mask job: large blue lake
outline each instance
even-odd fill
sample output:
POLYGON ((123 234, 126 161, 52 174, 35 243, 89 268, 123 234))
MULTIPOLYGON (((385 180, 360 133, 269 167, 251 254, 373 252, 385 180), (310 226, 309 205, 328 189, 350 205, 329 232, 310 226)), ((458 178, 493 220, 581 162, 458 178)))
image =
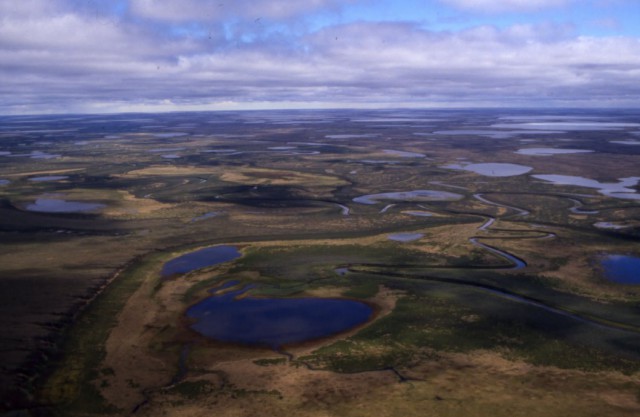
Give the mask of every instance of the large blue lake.
POLYGON ((175 274, 183 274, 206 267, 233 260, 241 256, 241 254, 235 246, 221 245, 204 248, 188 253, 175 258, 165 263, 161 271, 161 277, 168 277, 175 274))
POLYGON ((186 315, 195 321, 191 328, 202 335, 223 342, 262 346, 277 349, 286 345, 296 344, 333 335, 350 329, 369 320, 373 313, 372 307, 364 303, 345 299, 319 298, 269 298, 239 297, 252 287, 245 288, 222 294, 216 294, 202 301, 189 308, 186 315))

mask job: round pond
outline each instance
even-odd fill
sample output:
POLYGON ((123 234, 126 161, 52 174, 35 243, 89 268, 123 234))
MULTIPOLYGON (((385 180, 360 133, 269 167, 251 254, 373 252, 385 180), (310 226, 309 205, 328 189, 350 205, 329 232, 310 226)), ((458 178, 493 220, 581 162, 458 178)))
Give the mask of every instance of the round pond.
POLYGON ((202 335, 223 342, 262 346, 277 349, 285 345, 296 344, 333 335, 350 329, 369 320, 374 310, 367 304, 353 300, 328 298, 256 298, 248 296, 241 297, 251 286, 241 289, 211 296, 194 305, 187 310, 186 315, 195 321, 191 328, 202 335))

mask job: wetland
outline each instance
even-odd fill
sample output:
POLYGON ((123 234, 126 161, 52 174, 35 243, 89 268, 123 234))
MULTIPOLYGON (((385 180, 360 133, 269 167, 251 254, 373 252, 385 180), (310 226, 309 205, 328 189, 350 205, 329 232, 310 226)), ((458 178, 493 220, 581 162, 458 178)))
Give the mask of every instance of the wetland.
POLYGON ((640 414, 640 249, 640 209, 638 128, 640 113, 632 110, 323 110, 55 116, 0 118, 10 128, 0 139, 0 315, 1 326, 0 412, 42 416, 199 415, 322 415, 629 416, 640 414))

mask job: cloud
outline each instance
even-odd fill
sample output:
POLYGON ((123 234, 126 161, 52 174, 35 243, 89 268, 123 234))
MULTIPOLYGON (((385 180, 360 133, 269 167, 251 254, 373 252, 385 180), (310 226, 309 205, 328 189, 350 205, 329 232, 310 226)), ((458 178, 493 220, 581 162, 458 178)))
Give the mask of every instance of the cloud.
POLYGON ((230 18, 253 19, 263 18, 268 19, 286 19, 306 13, 323 9, 338 9, 342 4, 354 2, 356 0, 308 0, 302 1, 280 0, 187 0, 131 0, 131 9, 134 14, 147 18, 165 21, 217 21, 230 18))
POLYGON ((460 9, 478 12, 492 13, 501 12, 519 12, 537 10, 565 6, 577 0, 438 0, 444 3, 460 9))
POLYGON ((483 104, 513 106, 534 105, 640 105, 640 40, 627 37, 579 37, 570 25, 515 25, 502 29, 487 25, 456 31, 430 31, 410 22, 347 23, 293 35, 275 30, 231 33, 225 32, 222 24, 210 26, 213 36, 196 36, 188 32, 159 31, 156 24, 141 25, 137 20, 111 14, 79 13, 59 2, 45 13, 36 13, 25 8, 1 9, 6 13, 0 21, 0 79, 7 81, 0 84, 0 113, 53 111, 58 112, 121 108, 151 108, 171 105, 198 108, 214 107, 221 103, 311 103, 340 106, 345 103, 365 105, 474 105, 483 104))

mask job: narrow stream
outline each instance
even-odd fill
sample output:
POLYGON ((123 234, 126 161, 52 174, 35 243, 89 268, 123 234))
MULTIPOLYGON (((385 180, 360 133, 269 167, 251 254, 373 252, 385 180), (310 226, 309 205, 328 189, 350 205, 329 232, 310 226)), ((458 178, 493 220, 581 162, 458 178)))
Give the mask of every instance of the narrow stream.
POLYGON ((491 201, 487 199, 480 193, 472 195, 474 198, 486 204, 490 205, 509 209, 513 210, 517 212, 514 216, 526 216, 530 214, 530 212, 521 208, 507 205, 491 201))

